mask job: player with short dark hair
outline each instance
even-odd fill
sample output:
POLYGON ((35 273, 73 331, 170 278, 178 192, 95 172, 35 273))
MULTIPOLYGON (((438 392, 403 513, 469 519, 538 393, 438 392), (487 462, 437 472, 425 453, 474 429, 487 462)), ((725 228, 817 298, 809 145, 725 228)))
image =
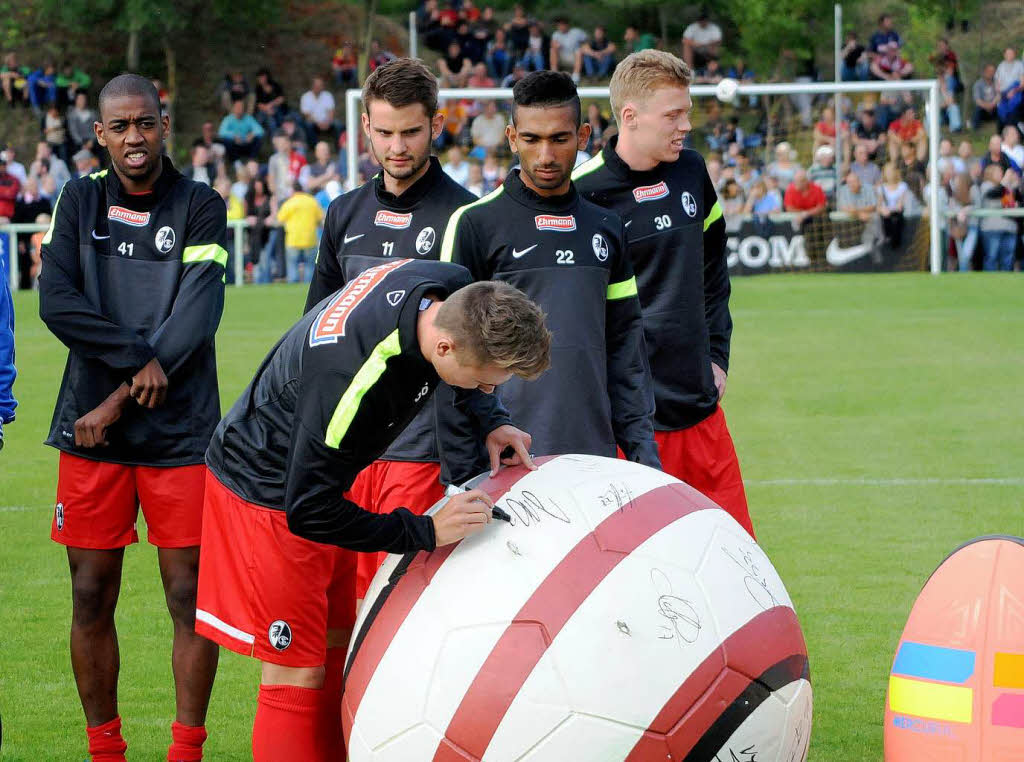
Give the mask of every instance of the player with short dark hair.
POLYGON ((580 102, 574 83, 568 74, 543 71, 529 74, 514 87, 513 123, 506 129, 511 150, 519 156, 520 167, 511 171, 501 187, 478 201, 459 209, 452 217, 443 239, 442 260, 464 264, 477 279, 500 279, 520 288, 545 309, 555 338, 550 372, 530 387, 514 380, 501 389, 502 401, 530 432, 536 454, 583 453, 615 457, 617 444, 629 459, 660 469, 652 428, 653 396, 644 348, 640 309, 632 267, 626 254, 622 219, 580 197, 570 179, 576 155, 589 139, 590 124, 581 124, 580 102))
POLYGON ((664 51, 646 50, 629 55, 617 67, 610 84, 610 101, 620 130, 598 155, 575 170, 574 180, 583 195, 624 218, 629 255, 635 267, 656 402, 655 433, 665 471, 695 487, 727 511, 754 536, 735 448, 719 403, 725 392, 732 329, 725 224, 716 192, 700 153, 682 148, 690 125, 692 71, 682 60, 664 51))
POLYGON ((113 78, 100 92, 100 119, 94 127, 98 143, 109 151, 112 167, 65 184, 41 248, 40 315, 49 328, 70 349, 47 443, 61 451, 52 539, 67 546, 72 590, 71 660, 86 719, 91 758, 110 762, 126 758, 117 703, 119 656, 114 614, 120 586, 124 547, 138 541, 135 524, 140 503, 146 518, 149 542, 157 546, 166 601, 174 626, 172 665, 175 679, 177 708, 168 760, 201 760, 206 712, 217 663, 217 648, 193 631, 204 483, 203 455, 220 416, 214 338, 223 308, 226 255, 226 211, 222 200, 210 187, 185 179, 162 153, 170 121, 161 114, 158 93, 149 80, 130 73, 113 78))
POLYGON ((513 375, 533 379, 548 366, 550 338, 541 310, 520 292, 504 283, 473 283, 466 269, 451 264, 395 258, 360 272, 343 289, 321 301, 284 335, 258 368, 255 377, 218 427, 207 454, 208 471, 197 618, 199 631, 224 647, 261 660, 262 674, 252 740, 255 762, 344 760, 340 718, 344 655, 355 619, 355 551, 407 553, 447 545, 481 529, 491 518, 491 500, 479 489, 455 496, 432 517, 418 515, 402 506, 384 514, 366 511, 346 495, 358 473, 375 461, 427 403, 440 380, 460 389, 486 439, 495 472, 503 449, 511 446, 516 454, 501 461, 534 468, 528 452, 530 437, 509 424, 508 414, 489 393, 513 375))
MULTIPOLYGON (((421 61, 401 57, 374 69, 364 84, 362 125, 368 146, 381 166, 381 172, 362 186, 334 200, 327 211, 314 275, 306 302, 306 311, 359 275, 363 268, 396 257, 437 260, 445 224, 454 210, 476 198, 447 175, 430 152, 432 142, 443 129, 444 115, 437 113, 437 79, 421 61)), ((421 514, 443 496, 444 483, 461 483, 478 474, 485 466, 482 453, 469 435, 470 422, 453 408, 452 389, 441 383, 430 402, 377 461, 358 475, 351 489, 350 499, 370 510, 384 514, 400 506, 421 514)), ((361 600, 386 553, 359 555, 357 600, 361 600)))

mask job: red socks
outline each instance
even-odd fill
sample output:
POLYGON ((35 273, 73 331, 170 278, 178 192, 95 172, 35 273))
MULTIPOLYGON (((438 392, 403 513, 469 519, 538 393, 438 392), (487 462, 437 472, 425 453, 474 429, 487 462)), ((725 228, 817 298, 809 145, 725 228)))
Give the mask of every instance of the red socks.
MULTIPOLYGON (((121 719, 118 715, 112 720, 99 726, 86 728, 89 743, 88 750, 93 762, 126 762, 125 754, 127 745, 121 734, 121 719)), ((168 752, 168 762, 200 762, 203 756, 202 747, 207 737, 205 727, 196 727, 186 726, 176 721, 171 724, 172 743, 168 752)))
POLYGON ((325 748, 329 750, 332 760, 346 760, 341 721, 341 704, 346 648, 332 648, 327 650, 325 681, 322 693, 320 730, 325 748))
POLYGON ((253 731, 253 752, 254 762, 285 762, 289 760, 302 760, 306 762, 327 762, 331 759, 319 736, 320 702, 322 691, 287 685, 261 685, 259 689, 258 702, 253 731))
POLYGON ((167 759, 171 762, 201 762, 203 755, 202 747, 207 737, 205 726, 193 727, 174 721, 171 726, 172 742, 169 748, 167 759))
POLYGON ((306 762, 333 762, 346 759, 342 740, 340 706, 344 649, 331 649, 328 654, 325 686, 321 689, 312 689, 286 685, 261 685, 253 731, 253 762, 285 762, 289 760, 302 760, 306 762))
POLYGON ((121 718, 118 716, 104 724, 94 727, 86 727, 89 744, 88 750, 93 762, 125 762, 125 753, 127 745, 121 734, 121 718))

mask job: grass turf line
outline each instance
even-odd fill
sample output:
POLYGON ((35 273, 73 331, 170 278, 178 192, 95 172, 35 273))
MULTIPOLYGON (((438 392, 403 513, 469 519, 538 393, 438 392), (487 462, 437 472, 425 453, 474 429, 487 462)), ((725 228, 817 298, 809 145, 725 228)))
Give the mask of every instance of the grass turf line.
MULTIPOLYGON (((811 762, 856 762, 881 760, 885 685, 895 646, 912 603, 925 579, 952 548, 971 537, 988 533, 1024 534, 1024 500, 1019 485, 997 480, 1020 476, 1022 411, 1019 382, 1024 375, 1019 276, 980 273, 933 278, 924 274, 764 276, 733 281, 733 358, 725 407, 748 484, 748 495, 757 533, 793 597, 809 646, 816 703, 811 762), (900 479, 985 480, 961 483, 897 483, 900 479)), ((0 456, 0 608, 7 625, 0 657, 0 707, 4 728, 3 760, 78 760, 86 757, 83 718, 71 674, 67 647, 70 601, 66 556, 48 539, 56 472, 56 452, 43 446, 64 361, 64 350, 38 320, 35 294, 17 294, 18 420, 6 429, 7 446, 0 456)), ((173 706, 169 651, 171 629, 160 591, 155 551, 144 542, 128 550, 118 616, 122 663, 119 698, 130 756, 140 759, 164 758, 173 706)), ((284 287, 228 289, 227 308, 217 339, 223 407, 230 406, 267 350, 302 309, 304 289, 284 287)), ((223 651, 208 722, 208 757, 217 760, 251 760, 249 740, 258 679, 254 662, 223 651)))

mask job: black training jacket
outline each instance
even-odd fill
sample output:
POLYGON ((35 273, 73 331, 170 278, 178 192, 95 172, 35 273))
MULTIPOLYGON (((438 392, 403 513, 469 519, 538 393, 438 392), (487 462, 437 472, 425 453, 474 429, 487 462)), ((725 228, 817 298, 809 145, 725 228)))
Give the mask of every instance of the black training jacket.
MULTIPOLYGON (((216 429, 207 454, 207 465, 222 483, 246 501, 287 513, 289 526, 298 536, 359 551, 407 552, 418 549, 434 549, 433 521, 402 508, 383 515, 367 512, 343 496, 359 472, 377 459, 426 404, 439 379, 432 365, 422 355, 416 334, 417 318, 425 294, 447 295, 472 281, 466 269, 454 265, 396 258, 360 273, 341 290, 321 301, 284 335, 261 363, 252 381, 216 429)), ((467 394, 481 427, 490 431, 510 420, 493 395, 467 394)))
POLYGON ((136 465, 171 466, 202 463, 207 445, 220 417, 214 338, 223 311, 226 254, 226 206, 212 187, 185 179, 166 157, 152 193, 130 196, 110 169, 67 182, 59 196, 50 227, 43 239, 39 302, 41 319, 69 351, 47 443, 65 452, 102 461, 136 465), (151 410, 129 402, 122 416, 107 432, 108 446, 85 449, 74 445, 74 423, 94 409, 155 356, 170 381, 164 405, 151 410))
MULTIPOLYGON (((399 257, 438 260, 444 230, 450 216, 459 207, 477 199, 443 172, 437 157, 430 157, 427 172, 398 197, 385 189, 382 172, 359 188, 334 199, 327 212, 317 258, 317 265, 305 305, 305 313, 367 268, 379 264, 382 258, 399 257)), ((471 422, 452 408, 454 391, 441 382, 431 401, 381 457, 388 460, 436 463, 439 459, 438 435, 449 440, 442 468, 442 482, 460 483, 476 475, 486 464, 482 448, 477 446, 471 422), (438 406, 443 409, 441 427, 437 427, 438 406)))
POLYGON ((573 187, 563 196, 541 197, 524 185, 517 170, 513 170, 499 189, 454 213, 445 234, 441 257, 467 266, 476 280, 497 279, 515 285, 543 308, 553 335, 551 368, 539 379, 529 383, 513 378, 497 392, 514 417, 532 436, 535 454, 583 453, 614 457, 617 443, 629 459, 660 468, 652 427, 653 397, 643 340, 641 315, 632 268, 624 250, 621 218, 584 200, 573 187))
POLYGON ((717 196, 701 155, 685 149, 674 163, 662 163, 650 171, 633 172, 614 150, 618 138, 613 138, 598 155, 575 170, 573 178, 581 194, 598 205, 616 212, 624 220, 629 254, 636 275, 656 400, 655 427, 660 430, 688 429, 714 413, 718 400, 711 365, 712 361, 728 371, 732 321, 729 309, 730 284, 727 262, 725 223, 717 196))

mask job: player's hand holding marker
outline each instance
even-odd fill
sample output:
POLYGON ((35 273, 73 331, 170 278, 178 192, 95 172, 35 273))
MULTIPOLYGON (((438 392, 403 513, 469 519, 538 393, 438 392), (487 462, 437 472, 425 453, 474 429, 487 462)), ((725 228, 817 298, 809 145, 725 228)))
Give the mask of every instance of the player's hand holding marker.
POLYGON ((457 492, 450 497, 448 501, 432 518, 434 523, 436 546, 439 547, 459 541, 482 530, 484 526, 492 520, 493 501, 487 493, 481 490, 475 489, 469 491, 457 492))

